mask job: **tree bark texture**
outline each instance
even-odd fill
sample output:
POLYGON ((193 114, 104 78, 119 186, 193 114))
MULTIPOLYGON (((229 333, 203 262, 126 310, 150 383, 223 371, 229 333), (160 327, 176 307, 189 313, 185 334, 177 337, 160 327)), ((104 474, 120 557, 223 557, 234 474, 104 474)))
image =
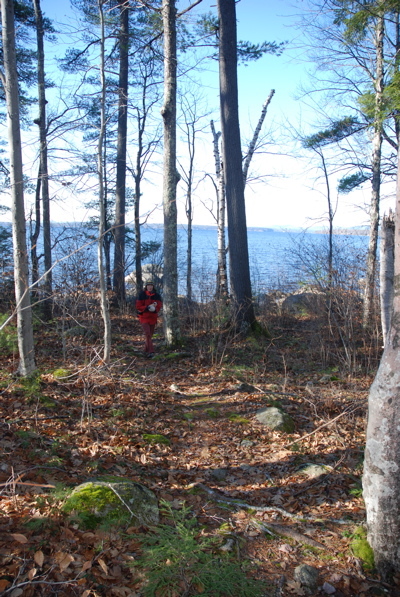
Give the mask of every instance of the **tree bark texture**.
POLYGON ((394 215, 391 211, 388 216, 384 216, 381 227, 380 250, 380 288, 381 310, 382 333, 383 337, 383 345, 385 346, 389 332, 392 312, 393 298, 394 268, 394 250, 395 228, 394 215))
POLYGON ((380 191, 381 179, 381 158, 382 136, 382 110, 384 79, 384 16, 380 13, 377 18, 375 39, 376 53, 375 90, 375 106, 374 129, 372 144, 372 158, 371 162, 372 172, 372 188, 370 214, 370 228, 364 298, 363 325, 366 329, 370 324, 375 292, 375 286, 379 220, 380 191))
POLYGON ((125 223, 126 201, 126 164, 127 142, 127 130, 128 112, 127 108, 128 96, 128 70, 129 62, 128 57, 129 35, 129 4, 126 0, 122 0, 119 5, 120 15, 119 48, 119 74, 118 97, 118 122, 116 168, 115 224, 114 237, 115 244, 114 253, 114 262, 113 283, 114 291, 120 305, 125 304, 125 223))
POLYGON ((400 160, 399 162, 397 179, 396 215, 395 220, 395 265, 393 307, 391 327, 377 374, 370 390, 363 482, 363 493, 366 507, 368 539, 374 553, 376 566, 384 580, 390 581, 393 573, 400 570, 400 435, 399 431, 400 411, 400 234, 400 160))
POLYGON ((8 137, 10 160, 10 177, 12 204, 12 218, 15 290, 17 309, 17 331, 20 362, 19 363, 19 372, 23 377, 31 374, 36 368, 34 354, 34 345, 31 308, 29 290, 28 265, 28 257, 26 239, 26 228, 24 208, 23 173, 19 111, 19 93, 16 60, 15 45, 14 10, 13 0, 0 0, 2 27, 2 35, 4 62, 4 72, 1 76, 6 96, 8 137))
POLYGON ((252 301, 245 206, 238 105, 236 14, 235 0, 218 0, 219 30, 219 60, 220 100, 223 162, 228 221, 229 254, 230 260, 230 279, 233 302, 234 315, 240 328, 244 322, 251 325, 254 321, 254 311, 252 301))
POLYGON ((164 331, 167 345, 171 346, 180 342, 180 331, 178 311, 177 241, 177 219, 176 188, 178 180, 176 165, 176 114, 177 70, 176 29, 176 11, 175 0, 163 0, 162 8, 164 35, 164 103, 161 111, 164 125, 164 160, 163 201, 164 223, 164 283, 163 287, 164 301, 163 311, 164 315, 164 331))

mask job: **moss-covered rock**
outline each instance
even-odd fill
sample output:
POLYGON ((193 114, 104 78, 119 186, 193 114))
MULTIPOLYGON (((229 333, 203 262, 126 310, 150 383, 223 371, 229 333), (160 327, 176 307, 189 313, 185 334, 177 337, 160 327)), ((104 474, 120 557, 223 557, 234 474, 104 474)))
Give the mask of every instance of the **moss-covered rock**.
POLYGON ((294 430, 294 422, 291 417, 280 409, 275 407, 268 407, 258 410, 255 416, 256 420, 270 429, 273 430, 283 431, 287 433, 292 433, 294 430))
POLYGON ((75 513, 85 526, 93 528, 99 525, 122 526, 129 523, 150 526, 158 524, 159 520, 158 502, 154 493, 144 486, 135 482, 124 480, 116 481, 94 481, 81 484, 74 489, 63 505, 63 510, 68 513, 75 513))

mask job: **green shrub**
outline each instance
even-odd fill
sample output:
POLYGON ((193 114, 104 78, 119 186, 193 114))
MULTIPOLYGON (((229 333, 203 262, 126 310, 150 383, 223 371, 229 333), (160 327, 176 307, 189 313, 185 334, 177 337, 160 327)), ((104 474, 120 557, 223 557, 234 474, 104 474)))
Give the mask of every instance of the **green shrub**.
POLYGON ((200 594, 204 597, 257 597, 263 594, 265 587, 259 582, 247 577, 240 564, 232 555, 218 551, 222 537, 207 537, 201 534, 196 520, 192 515, 189 508, 184 507, 179 511, 173 511, 168 502, 162 502, 164 513, 169 519, 169 524, 160 525, 147 535, 135 537, 143 543, 143 554, 134 564, 144 572, 147 582, 141 591, 145 597, 168 597, 172 595, 184 595, 188 597, 200 594))

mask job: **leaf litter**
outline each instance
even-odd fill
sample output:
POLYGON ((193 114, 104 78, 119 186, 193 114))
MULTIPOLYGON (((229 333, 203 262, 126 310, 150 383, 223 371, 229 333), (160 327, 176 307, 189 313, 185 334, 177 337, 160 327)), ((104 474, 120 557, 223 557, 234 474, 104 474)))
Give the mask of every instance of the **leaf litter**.
MULTIPOLYGON (((336 596, 385 594, 399 595, 397 586, 385 587, 373 573, 365 573, 349 549, 352 532, 366 521, 361 492, 361 479, 367 395, 371 379, 362 377, 319 383, 322 373, 305 368, 299 373, 284 376, 275 363, 258 368, 254 366, 256 356, 238 339, 228 351, 231 362, 243 360, 241 372, 229 364, 204 365, 204 351, 196 358, 196 337, 180 359, 164 358, 164 348, 151 364, 138 357, 126 356, 141 348, 142 340, 137 324, 130 315, 115 317, 119 331, 113 350, 112 365, 107 367, 94 357, 90 345, 74 347, 76 356, 63 364, 55 331, 50 329, 38 348, 39 388, 28 395, 18 379, 13 376, 14 360, 5 361, 0 373, 1 389, 0 538, 0 592, 9 595, 94 595, 141 596, 146 584, 146 571, 133 566, 142 552, 140 533, 145 536, 149 529, 84 529, 60 509, 67 489, 102 475, 120 476, 147 486, 176 510, 188 506, 206 536, 220 536, 226 552, 232 549, 239 562, 253 564, 249 574, 264 583, 266 595, 305 595, 294 575, 294 568, 305 563, 319 569, 322 595, 334 588, 336 596), (253 418, 257 409, 278 403, 295 421, 295 430, 291 435, 266 429, 253 418), (301 471, 309 463, 326 467, 318 478, 308 478, 301 471), (60 378, 50 372, 63 366, 68 370, 68 377, 60 378), (56 402, 56 410, 46 398, 56 402)), ((182 588, 176 595, 202 594, 200 585, 182 588)))

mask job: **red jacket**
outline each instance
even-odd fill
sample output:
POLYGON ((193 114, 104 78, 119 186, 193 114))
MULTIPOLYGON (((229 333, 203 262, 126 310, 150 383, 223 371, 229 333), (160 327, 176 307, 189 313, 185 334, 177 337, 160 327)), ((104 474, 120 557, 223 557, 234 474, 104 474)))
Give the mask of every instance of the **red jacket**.
POLYGON ((160 295, 154 290, 151 292, 144 290, 140 293, 138 298, 136 301, 136 307, 140 323, 156 324, 157 320, 158 313, 162 307, 162 303, 160 295), (150 311, 146 308, 150 305, 154 303, 156 303, 154 312, 150 311))

